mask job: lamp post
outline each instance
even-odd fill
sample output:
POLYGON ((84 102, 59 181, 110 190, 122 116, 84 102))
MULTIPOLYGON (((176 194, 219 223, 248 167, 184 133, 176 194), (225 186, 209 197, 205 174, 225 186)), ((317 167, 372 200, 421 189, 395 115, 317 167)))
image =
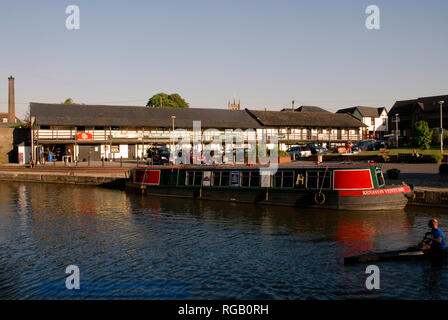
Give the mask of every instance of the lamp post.
POLYGON ((440 134, 440 151, 442 155, 443 153, 443 130, 442 111, 442 107, 445 101, 441 100, 440 102, 439 100, 440 108, 440 130, 439 128, 440 134))
POLYGON ((395 115, 396 131, 395 129, 396 133, 395 131, 396 139, 396 147, 398 150, 398 143, 399 139, 398 130, 399 114, 397 112, 395 115))
POLYGON ((176 116, 171 116, 172 124, 172 131, 170 140, 173 141, 171 148, 172 148, 171 150, 172 158, 171 156, 172 160, 173 164, 174 162, 174 136, 175 124, 175 120, 176 116))

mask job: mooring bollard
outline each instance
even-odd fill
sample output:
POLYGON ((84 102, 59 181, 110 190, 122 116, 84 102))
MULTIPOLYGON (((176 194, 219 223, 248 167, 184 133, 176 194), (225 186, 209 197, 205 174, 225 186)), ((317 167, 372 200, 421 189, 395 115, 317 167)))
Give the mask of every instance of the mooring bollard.
POLYGON ((120 156, 120 167, 122 167, 122 156, 120 156))
POLYGON ((139 166, 139 157, 137 157, 137 169, 139 166))
POLYGON ((102 162, 102 167, 104 167, 104 158, 101 158, 102 162))

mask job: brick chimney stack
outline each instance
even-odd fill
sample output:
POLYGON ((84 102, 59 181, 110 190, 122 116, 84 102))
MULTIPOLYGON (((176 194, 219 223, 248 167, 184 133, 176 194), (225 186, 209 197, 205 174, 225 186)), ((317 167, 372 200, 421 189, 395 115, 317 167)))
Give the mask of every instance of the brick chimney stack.
POLYGON ((9 82, 9 92, 8 111, 8 122, 11 123, 16 123, 15 112, 15 102, 14 83, 14 78, 15 77, 11 76, 8 78, 9 82))

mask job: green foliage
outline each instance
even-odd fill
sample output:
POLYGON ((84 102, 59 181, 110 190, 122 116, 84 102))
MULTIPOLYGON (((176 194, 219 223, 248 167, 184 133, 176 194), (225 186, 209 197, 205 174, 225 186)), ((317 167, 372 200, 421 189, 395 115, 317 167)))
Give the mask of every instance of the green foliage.
POLYGON ((384 163, 389 162, 390 160, 390 156, 387 154, 381 154, 381 157, 384 163))
POLYGON ((20 123, 22 124, 17 124, 9 126, 9 128, 29 128, 32 126, 28 123, 20 123))
POLYGON ((436 154, 432 154, 431 157, 435 164, 436 163, 437 163, 443 159, 443 155, 439 153, 434 153, 436 154))
MULTIPOLYGON (((439 129, 438 127, 436 128, 432 128, 431 131, 431 145, 440 145, 440 136, 439 129)), ((448 137, 448 131, 444 129, 443 136, 444 142, 448 137)))
POLYGON ((414 124, 412 128, 413 138, 414 143, 420 148, 424 150, 426 150, 430 148, 430 144, 432 136, 432 132, 430 130, 427 122, 425 121, 419 121, 414 124))
POLYGON ((177 108, 187 108, 190 106, 189 105, 180 95, 176 93, 168 95, 169 94, 164 93, 160 93, 155 95, 149 99, 146 106, 151 107, 177 108))
POLYGON ((71 105, 85 105, 84 103, 80 104, 79 103, 75 103, 73 99, 72 98, 68 98, 63 102, 60 104, 71 105))
POLYGON ((68 98, 63 102, 60 104, 74 104, 74 102, 72 98, 68 98))

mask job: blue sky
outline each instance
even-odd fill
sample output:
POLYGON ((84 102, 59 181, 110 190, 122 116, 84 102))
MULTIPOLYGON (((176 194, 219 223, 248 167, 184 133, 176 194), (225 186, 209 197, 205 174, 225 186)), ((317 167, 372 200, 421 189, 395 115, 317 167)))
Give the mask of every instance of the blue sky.
POLYGON ((394 101, 429 95, 447 94, 448 46, 448 1, 387 0, 289 1, 238 0, 126 1, 19 1, 1 2, 0 7, 0 84, 0 111, 7 111, 7 77, 12 74, 16 79, 16 114, 23 117, 30 102, 60 102, 71 96, 76 102, 91 104, 145 105, 149 97, 158 92, 179 93, 194 107, 226 108, 228 99, 241 99, 244 108, 277 110, 290 105, 293 98, 297 105, 319 105, 331 111, 355 105, 391 107, 394 101), (381 30, 368 30, 365 26, 365 8, 372 3, 380 8, 381 30), (72 3, 80 7, 80 30, 67 31, 65 8, 72 3))

